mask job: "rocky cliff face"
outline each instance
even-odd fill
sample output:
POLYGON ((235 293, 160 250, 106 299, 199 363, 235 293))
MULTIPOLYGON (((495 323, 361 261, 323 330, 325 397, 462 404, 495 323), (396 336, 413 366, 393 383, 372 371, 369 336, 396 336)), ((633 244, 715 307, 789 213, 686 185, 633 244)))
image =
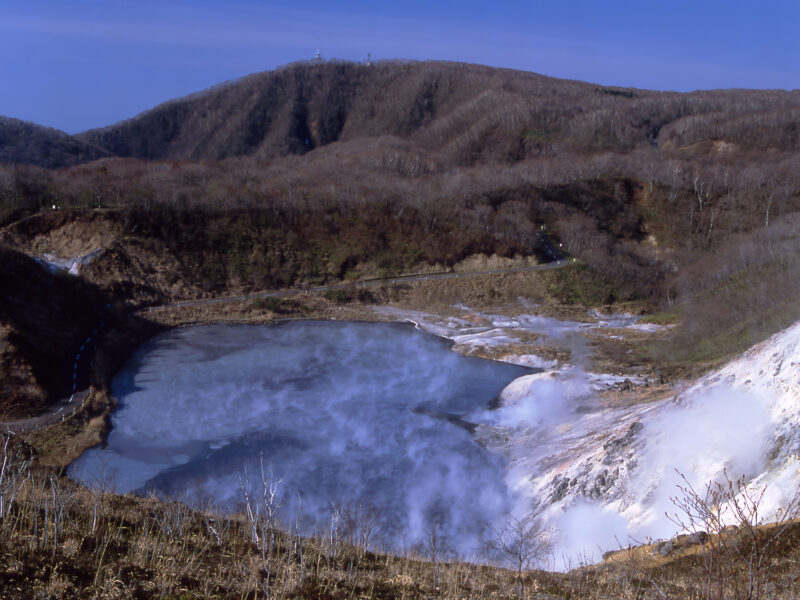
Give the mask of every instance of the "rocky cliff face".
POLYGON ((0 385, 0 412, 7 416, 29 416, 45 408, 48 402, 71 391, 74 358, 82 342, 101 320, 105 304, 104 297, 95 287, 78 278, 63 272, 53 270, 22 253, 0 247, 0 288, 8 292, 0 295, 0 330, 3 336, 3 355, 2 368, 7 370, 0 385))

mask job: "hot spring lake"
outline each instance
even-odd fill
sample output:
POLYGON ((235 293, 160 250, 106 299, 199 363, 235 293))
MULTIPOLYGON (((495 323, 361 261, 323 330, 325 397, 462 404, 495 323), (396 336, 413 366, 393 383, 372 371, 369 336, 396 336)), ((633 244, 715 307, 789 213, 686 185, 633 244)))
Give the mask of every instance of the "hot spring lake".
POLYGON ((305 532, 321 531, 330 524, 334 506, 359 507, 376 515, 379 525, 378 537, 388 548, 422 541, 434 527, 455 551, 472 552, 515 502, 504 481, 506 459, 485 449, 474 440, 470 428, 509 382, 533 370, 508 364, 458 355, 444 340, 402 324, 300 321, 268 326, 238 325, 200 326, 169 331, 141 346, 113 381, 113 391, 120 402, 106 448, 89 450, 70 467, 70 476, 92 486, 112 484, 117 492, 157 493, 237 509, 244 501, 243 485, 257 491, 263 471, 279 484, 280 518, 285 524, 300 522, 305 532))

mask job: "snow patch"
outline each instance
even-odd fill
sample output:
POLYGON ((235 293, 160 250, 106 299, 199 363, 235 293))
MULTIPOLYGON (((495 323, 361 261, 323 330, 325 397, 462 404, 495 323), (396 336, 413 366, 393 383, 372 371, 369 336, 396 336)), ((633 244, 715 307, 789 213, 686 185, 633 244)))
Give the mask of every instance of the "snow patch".
POLYGON ((547 360, 535 354, 525 354, 521 355, 509 354, 499 358, 499 360, 513 364, 546 370, 554 368, 558 364, 556 360, 547 360))
POLYGON ((51 272, 66 271, 77 277, 80 273, 82 267, 89 264, 103 252, 103 248, 98 248, 86 254, 69 258, 60 257, 54 253, 44 253, 40 259, 37 259, 40 263, 49 268, 51 272))

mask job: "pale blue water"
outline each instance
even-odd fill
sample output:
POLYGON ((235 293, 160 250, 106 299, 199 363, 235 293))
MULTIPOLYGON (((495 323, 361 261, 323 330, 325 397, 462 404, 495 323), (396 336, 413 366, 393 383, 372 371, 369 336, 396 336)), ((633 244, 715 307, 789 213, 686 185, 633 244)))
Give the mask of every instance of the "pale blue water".
POLYGON ((177 495, 186 492, 197 501, 205 496, 234 510, 244 499, 242 485, 246 480, 255 491, 261 479, 261 464, 274 480, 280 480, 281 516, 286 524, 301 518, 306 530, 321 530, 330 520, 332 505, 360 506, 378 514, 383 544, 399 548, 403 534, 407 545, 421 541, 434 526, 455 551, 466 552, 476 549, 489 527, 501 521, 513 502, 504 480, 504 459, 477 445, 469 430, 469 414, 482 412, 512 379, 532 371, 521 367, 458 355, 441 339, 398 324, 305 321, 270 326, 216 325, 172 330, 144 344, 114 380, 113 389, 120 401, 106 449, 91 449, 70 467, 71 476, 90 484, 111 478, 117 490, 177 495))

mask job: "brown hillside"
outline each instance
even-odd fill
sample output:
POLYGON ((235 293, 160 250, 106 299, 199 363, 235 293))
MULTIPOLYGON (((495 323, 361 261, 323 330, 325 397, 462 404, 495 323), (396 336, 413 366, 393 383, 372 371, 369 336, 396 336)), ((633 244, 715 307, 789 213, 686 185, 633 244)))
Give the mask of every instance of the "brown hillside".
POLYGON ((16 119, 0 116, 0 163, 20 163, 37 165, 48 168, 55 168, 76 165, 111 155, 108 151, 71 136, 61 131, 16 119))
POLYGON ((306 152, 331 143, 390 135, 410 142, 445 164, 472 164, 476 162, 514 162, 529 157, 572 151, 630 150, 659 145, 678 149, 704 139, 718 139, 750 148, 796 150, 799 144, 800 92, 726 90, 686 94, 600 87, 587 83, 555 79, 531 73, 455 63, 431 62, 386 62, 370 65, 343 62, 298 63, 278 70, 256 74, 182 99, 173 100, 122 123, 82 133, 78 137, 118 155, 150 159, 218 159, 249 154, 264 159, 306 152))
POLYGON ((594 305, 635 299, 666 310, 665 320, 684 322, 666 356, 694 360, 734 352, 799 318, 800 235, 795 225, 800 211, 800 92, 728 90, 676 93, 605 87, 508 70, 452 63, 386 62, 370 65, 339 62, 301 63, 244 78, 163 105, 127 121, 78 136, 118 156, 58 170, 0 166, 0 221, 2 242, 36 256, 49 251, 72 257, 103 247, 104 253, 82 274, 116 298, 148 303, 409 272, 438 265, 444 269, 475 253, 552 259, 554 250, 582 259, 582 268, 552 275, 555 294, 566 302, 594 305))

